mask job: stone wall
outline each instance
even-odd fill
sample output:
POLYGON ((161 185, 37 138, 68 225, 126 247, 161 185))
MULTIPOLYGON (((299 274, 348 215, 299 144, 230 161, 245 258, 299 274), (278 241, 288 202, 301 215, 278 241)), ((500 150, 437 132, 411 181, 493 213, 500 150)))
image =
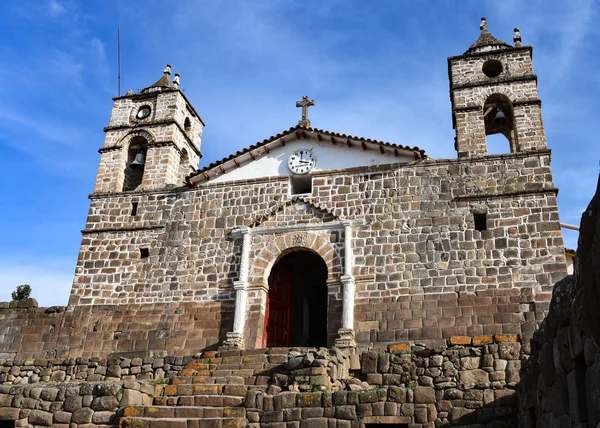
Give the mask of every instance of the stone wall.
POLYGON ((574 274, 561 281, 555 286, 548 316, 534 336, 531 357, 523 369, 523 380, 520 386, 520 417, 523 427, 548 426, 584 426, 595 427, 600 421, 600 354, 598 345, 600 341, 600 324, 598 320, 598 310, 600 303, 600 274, 599 270, 600 238, 600 181, 597 192, 582 216, 574 274))
POLYGON ((49 384, 38 384, 13 386, 7 385, 0 385, 0 421, 15 421, 15 426, 50 426, 67 428, 71 426, 92 426, 97 427, 114 426, 118 423, 117 410, 122 407, 136 405, 150 405, 155 391, 154 385, 146 383, 131 381, 100 382, 74 383, 65 382, 49 384))
POLYGON ((516 396, 521 360, 526 357, 530 349, 512 334, 494 336, 453 336, 446 345, 433 349, 406 343, 395 343, 384 351, 349 355, 338 349, 277 348, 262 350, 208 352, 194 356, 130 358, 123 356, 106 359, 86 358, 59 360, 3 361, 0 377, 0 421, 9 420, 17 421, 17 426, 71 424, 116 425, 123 416, 127 426, 153 426, 147 419, 135 420, 138 416, 155 417, 157 426, 161 423, 181 424, 186 418, 201 418, 203 407, 207 418, 212 418, 204 406, 226 401, 231 404, 212 405, 238 408, 235 413, 244 417, 249 426, 325 427, 329 425, 357 428, 366 423, 392 423, 423 427, 476 424, 495 428, 516 426, 517 417, 516 396))
POLYGON ((23 308, 2 308, 10 305, 0 303, 0 358, 20 360, 89 357, 105 357, 116 352, 124 353, 129 352, 136 356, 164 355, 168 354, 181 356, 193 354, 201 350, 214 349, 225 337, 225 333, 231 329, 233 313, 232 302, 184 302, 186 303, 83 306, 67 308, 62 307, 42 308, 33 307, 23 308))
POLYGON ((512 427, 517 425, 517 390, 521 360, 528 353, 528 347, 521 344, 516 336, 499 336, 453 337, 448 345, 433 349, 401 343, 391 345, 387 351, 362 353, 359 365, 350 361, 350 376, 336 383, 343 388, 331 388, 330 384, 324 384, 320 376, 323 363, 313 363, 314 376, 298 385, 298 378, 274 376, 281 388, 274 389, 250 391, 246 397, 246 415, 252 426, 325 427, 333 423, 341 427, 358 427, 368 423, 415 424, 409 426, 424 427, 455 425, 467 426, 512 427))
MULTIPOLYGON (((353 231, 354 275, 356 282, 356 330, 364 332, 361 341, 365 344, 407 339, 443 339, 453 334, 520 333, 532 328, 518 326, 539 321, 554 283, 566 274, 565 258, 548 151, 535 154, 515 154, 453 160, 427 160, 414 163, 330 171, 314 174, 312 194, 292 200, 287 176, 219 184, 210 182, 197 189, 92 195, 71 297, 70 305, 145 304, 180 302, 234 302, 233 281, 238 280, 242 238, 229 237, 232 230, 239 227, 287 227, 293 224, 323 225, 312 233, 334 250, 331 254, 310 247, 329 263, 329 342, 336 336, 342 299, 340 278, 344 261, 343 230, 328 228, 327 224, 344 219, 361 222, 353 231), (474 214, 487 214, 486 231, 475 230, 474 214), (473 323, 481 326, 478 331, 464 331, 473 323), (132 202, 138 202, 137 215, 131 215, 132 202), (475 313, 479 305, 487 306, 487 313, 475 313)), ((284 232, 254 235, 250 251, 249 303, 245 338, 250 338, 249 346, 254 347, 263 322, 268 273, 283 250, 271 244, 280 237, 288 239, 284 232)), ((307 243, 286 250, 302 249, 307 243)))

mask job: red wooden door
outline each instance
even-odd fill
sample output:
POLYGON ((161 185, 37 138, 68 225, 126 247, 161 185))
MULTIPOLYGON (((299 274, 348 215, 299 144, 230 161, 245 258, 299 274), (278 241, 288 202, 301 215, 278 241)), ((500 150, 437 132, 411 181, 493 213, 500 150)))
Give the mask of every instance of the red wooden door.
POLYGON ((269 276, 269 290, 267 296, 267 306, 265 316, 265 331, 263 345, 267 347, 282 347, 291 346, 292 342, 291 318, 292 304, 292 279, 293 277, 292 264, 282 260, 275 264, 269 276))

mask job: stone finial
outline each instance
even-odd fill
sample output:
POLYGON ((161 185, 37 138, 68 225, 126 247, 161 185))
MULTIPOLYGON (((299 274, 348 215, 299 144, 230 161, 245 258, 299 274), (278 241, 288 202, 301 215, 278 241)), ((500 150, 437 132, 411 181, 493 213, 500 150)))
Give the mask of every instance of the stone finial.
POLYGON ((128 89, 128 92, 127 90, 126 95, 132 95, 133 93, 132 89, 128 89))
POLYGON ((515 45, 515 47, 517 47, 521 46, 521 42, 522 40, 519 28, 514 28, 514 32, 513 41, 515 45))
POLYGON ((180 82, 180 75, 179 73, 175 73, 174 77, 172 82, 175 88, 179 88, 180 82))
POLYGON ((171 65, 169 64, 167 64, 165 69, 163 71, 164 74, 169 75, 171 74, 171 65))
POLYGON ((480 26, 480 30, 483 32, 487 32, 487 21, 485 17, 482 17, 481 20, 480 26))

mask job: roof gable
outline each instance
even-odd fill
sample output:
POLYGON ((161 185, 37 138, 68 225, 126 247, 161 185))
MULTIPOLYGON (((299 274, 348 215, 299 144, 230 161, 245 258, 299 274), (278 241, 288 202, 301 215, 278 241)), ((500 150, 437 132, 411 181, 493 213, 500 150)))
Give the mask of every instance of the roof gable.
POLYGON ((287 153, 301 147, 308 148, 317 152, 317 166, 314 172, 351 167, 398 163, 426 157, 424 150, 414 147, 403 146, 380 141, 313 128, 297 126, 281 133, 270 137, 209 165, 193 173, 187 177, 188 183, 195 186, 214 181, 219 182, 278 175, 289 175, 287 168, 287 153))

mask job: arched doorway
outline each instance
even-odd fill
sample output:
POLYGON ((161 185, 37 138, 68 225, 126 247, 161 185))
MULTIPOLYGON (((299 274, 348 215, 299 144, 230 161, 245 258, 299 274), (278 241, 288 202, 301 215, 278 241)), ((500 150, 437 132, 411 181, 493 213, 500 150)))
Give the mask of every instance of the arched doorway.
POLYGON ((265 329, 263 338, 263 346, 270 347, 300 346, 307 347, 316 347, 327 346, 327 267, 321 256, 309 251, 301 250, 289 253, 276 262, 272 269, 268 279, 269 289, 267 297, 267 306, 265 314, 265 329))

